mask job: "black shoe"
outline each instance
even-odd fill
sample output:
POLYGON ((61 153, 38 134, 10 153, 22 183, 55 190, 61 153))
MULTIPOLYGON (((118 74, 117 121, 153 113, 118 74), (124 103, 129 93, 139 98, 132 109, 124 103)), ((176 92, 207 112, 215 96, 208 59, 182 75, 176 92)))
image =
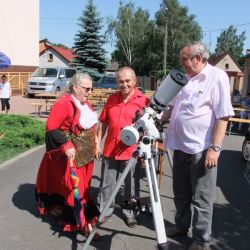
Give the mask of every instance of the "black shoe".
POLYGON ((136 227, 137 223, 136 219, 134 218, 126 218, 126 223, 128 227, 132 228, 136 227))
POLYGON ((170 226, 166 228, 166 232, 167 236, 171 236, 169 237, 174 236, 183 235, 187 235, 188 230, 184 229, 181 229, 176 226, 177 225, 173 225, 171 226, 170 226))

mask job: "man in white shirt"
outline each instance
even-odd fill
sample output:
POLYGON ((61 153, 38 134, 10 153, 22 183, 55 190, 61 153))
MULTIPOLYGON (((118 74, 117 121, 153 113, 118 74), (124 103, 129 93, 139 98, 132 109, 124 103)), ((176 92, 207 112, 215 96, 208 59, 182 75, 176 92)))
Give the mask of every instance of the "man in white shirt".
POLYGON ((10 84, 7 80, 7 79, 6 75, 2 75, 1 79, 0 88, 0 95, 2 110, 1 108, 2 112, 3 113, 7 114, 9 111, 10 107, 10 103, 9 103, 11 95, 11 88, 10 84))
POLYGON ((207 62, 209 55, 207 47, 200 42, 195 42, 186 45, 181 51, 180 56, 180 62, 188 78, 189 82, 170 103, 170 109, 163 114, 162 121, 171 120, 167 130, 165 143, 166 147, 174 150, 173 163, 173 181, 174 201, 176 208, 175 225, 167 228, 167 236, 173 236, 182 234, 186 234, 192 225, 193 242, 188 250, 208 250, 210 241, 213 207, 216 185, 218 160, 229 117, 234 115, 233 109, 231 104, 229 79, 225 72, 217 68, 212 66, 207 62), (193 205, 193 216, 191 210, 191 205, 193 205))

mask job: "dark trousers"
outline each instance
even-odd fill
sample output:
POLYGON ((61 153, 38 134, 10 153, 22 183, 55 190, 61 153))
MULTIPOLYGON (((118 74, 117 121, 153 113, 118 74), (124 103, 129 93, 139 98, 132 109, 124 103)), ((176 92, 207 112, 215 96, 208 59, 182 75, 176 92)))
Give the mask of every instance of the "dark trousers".
POLYGON ((6 110, 4 109, 9 110, 10 108, 10 102, 9 104, 10 99, 8 98, 1 98, 1 101, 2 111, 6 110))
POLYGON ((192 231, 194 240, 203 244, 209 244, 210 239, 213 209, 213 204, 215 196, 217 173, 217 166, 210 169, 204 169, 204 161, 207 150, 201 152, 196 154, 188 154, 178 150, 174 150, 173 167, 173 181, 174 201, 176 208, 175 222, 178 227, 184 229, 189 229, 192 220, 192 231), (191 205, 193 205, 193 217, 192 214, 191 205))
MULTIPOLYGON (((112 158, 110 158, 104 157, 102 164, 102 168, 100 188, 98 199, 98 200, 100 207, 100 211, 102 211, 114 190, 118 178, 125 168, 127 166, 128 162, 127 160, 116 160, 112 158)), ((124 201, 130 201, 135 195, 135 189, 134 176, 135 168, 132 168, 131 170, 126 177, 124 183, 125 184, 123 198, 124 201)), ((132 210, 128 209, 123 209, 123 214, 128 218, 132 218, 134 217, 134 213, 132 210)), ((114 208, 114 202, 115 204, 114 200, 113 203, 109 209, 106 215, 107 216, 108 216, 112 215, 114 208)))

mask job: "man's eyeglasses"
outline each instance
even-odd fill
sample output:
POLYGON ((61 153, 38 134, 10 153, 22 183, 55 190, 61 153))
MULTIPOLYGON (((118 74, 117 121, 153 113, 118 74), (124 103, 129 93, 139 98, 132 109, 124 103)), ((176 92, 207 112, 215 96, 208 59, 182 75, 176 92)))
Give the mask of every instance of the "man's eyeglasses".
POLYGON ((79 87, 86 91, 86 92, 90 92, 91 90, 91 93, 94 89, 89 87, 85 87, 78 85, 78 87, 79 87))

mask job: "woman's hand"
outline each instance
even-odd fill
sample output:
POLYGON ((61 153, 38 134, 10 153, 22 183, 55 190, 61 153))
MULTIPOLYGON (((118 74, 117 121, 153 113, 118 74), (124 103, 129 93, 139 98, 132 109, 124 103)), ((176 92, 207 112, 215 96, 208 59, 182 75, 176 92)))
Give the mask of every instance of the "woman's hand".
POLYGON ((74 160, 75 159, 75 155, 76 151, 75 148, 71 148, 67 150, 66 149, 65 153, 67 157, 67 159, 71 159, 74 160))
POLYGON ((98 161, 99 159, 100 161, 101 151, 100 143, 96 143, 95 157, 98 161))

